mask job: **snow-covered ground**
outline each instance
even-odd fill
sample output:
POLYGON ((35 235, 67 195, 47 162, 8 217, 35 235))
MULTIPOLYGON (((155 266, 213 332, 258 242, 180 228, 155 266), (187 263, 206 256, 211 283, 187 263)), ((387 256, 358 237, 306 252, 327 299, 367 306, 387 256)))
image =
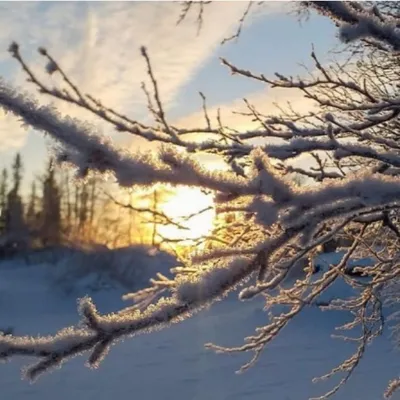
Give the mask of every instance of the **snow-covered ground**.
MULTIPOLYGON (((33 385, 21 380, 20 368, 31 360, 16 359, 9 363, 0 365, 0 381, 1 399, 36 400, 56 399, 61 400, 102 400, 130 398, 141 400, 195 400, 248 400, 301 400, 321 394, 332 386, 333 382, 312 384, 311 379, 326 372, 352 352, 353 345, 329 338, 333 328, 344 321, 344 315, 330 312, 322 313, 316 309, 308 310, 296 320, 268 347, 256 367, 241 375, 233 373, 250 355, 217 355, 204 349, 202 344, 210 342, 226 345, 240 344, 244 336, 252 333, 253 328, 264 323, 266 316, 261 310, 261 304, 256 302, 240 303, 230 298, 209 310, 169 329, 130 339, 114 347, 98 370, 90 370, 84 366, 85 357, 79 357, 65 364, 63 368, 43 377, 33 385)), ((52 333, 57 329, 77 322, 76 296, 83 296, 88 290, 102 312, 115 310, 123 304, 120 297, 124 290, 117 285, 110 289, 93 292, 89 285, 91 277, 82 278, 82 284, 74 291, 67 293, 54 283, 55 269, 59 264, 40 264, 28 266, 15 262, 0 264, 0 327, 13 325, 16 334, 52 333)), ((387 337, 381 337, 372 345, 363 362, 347 385, 333 398, 347 400, 376 400, 381 398, 388 380, 398 376, 398 354, 392 347, 387 337)))

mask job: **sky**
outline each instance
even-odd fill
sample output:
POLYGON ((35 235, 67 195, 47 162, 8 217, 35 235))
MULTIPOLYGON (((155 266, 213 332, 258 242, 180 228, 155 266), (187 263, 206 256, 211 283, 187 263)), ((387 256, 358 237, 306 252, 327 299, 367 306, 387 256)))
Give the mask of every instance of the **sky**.
MULTIPOLYGON (((156 75, 168 120, 177 124, 198 125, 202 117, 199 90, 206 95, 211 118, 215 117, 217 108, 221 108, 224 122, 244 129, 249 122, 232 114, 232 110, 242 107, 242 98, 246 97, 265 112, 271 112, 274 100, 282 104, 289 100, 299 107, 308 108, 308 104, 295 93, 269 89, 259 83, 231 75, 218 59, 222 56, 241 67, 270 76, 275 72, 291 75, 302 73, 301 63, 311 67, 310 55, 312 44, 322 59, 327 58, 327 52, 338 44, 334 27, 328 19, 313 15, 308 21, 299 22, 297 17, 288 12, 294 8, 291 2, 267 2, 261 7, 254 7, 238 40, 221 45, 221 41, 236 31, 239 20, 247 6, 247 1, 215 2, 205 6, 202 29, 199 34, 196 21, 197 15, 195 8, 181 24, 177 25, 182 6, 176 2, 6 2, 0 3, 0 77, 32 94, 42 103, 49 103, 52 99, 38 94, 6 50, 13 39, 20 44, 22 54, 38 75, 48 83, 58 84, 57 77, 47 75, 44 68, 45 62, 35 50, 40 46, 44 46, 82 90, 103 100, 107 105, 142 121, 150 121, 143 92, 140 87, 141 82, 147 80, 145 64, 139 50, 142 45, 146 46, 156 75)), ((26 181, 41 171, 49 154, 48 147, 41 133, 23 129, 15 118, 0 112, 0 167, 8 166, 17 151, 21 152, 24 160, 26 181)), ((86 120, 94 124, 100 133, 112 137, 123 146, 129 146, 132 150, 143 149, 144 143, 126 135, 116 134, 111 127, 96 120, 87 112, 65 104, 56 103, 61 113, 86 120)))

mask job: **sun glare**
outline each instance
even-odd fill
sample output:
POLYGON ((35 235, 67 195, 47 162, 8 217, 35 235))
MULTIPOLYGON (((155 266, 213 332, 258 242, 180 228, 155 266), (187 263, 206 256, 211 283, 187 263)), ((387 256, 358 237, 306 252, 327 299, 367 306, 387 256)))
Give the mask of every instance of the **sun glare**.
POLYGON ((215 214, 212 197, 195 188, 189 188, 185 187, 176 189, 175 195, 172 196, 160 206, 162 212, 175 221, 188 228, 183 230, 173 225, 163 226, 159 226, 158 231, 164 237, 171 239, 182 239, 180 238, 194 239, 208 234, 212 230, 215 214), (186 220, 190 215, 195 215, 190 218, 186 220), (210 207, 210 210, 202 211, 210 207), (200 213, 197 215, 193 214, 200 213))

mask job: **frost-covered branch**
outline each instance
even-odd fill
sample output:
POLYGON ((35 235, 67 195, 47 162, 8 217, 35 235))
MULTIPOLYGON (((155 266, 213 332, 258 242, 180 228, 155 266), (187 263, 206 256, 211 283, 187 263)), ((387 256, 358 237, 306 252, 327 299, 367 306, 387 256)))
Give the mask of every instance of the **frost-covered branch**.
MULTIPOLYGON (((205 126, 193 129, 175 126, 168 120, 159 90, 160 86, 147 49, 141 49, 150 83, 143 86, 156 126, 150 126, 120 113, 78 87, 46 49, 39 49, 40 55, 46 59, 48 74, 60 74, 66 89, 50 87, 39 79, 23 58, 16 43, 9 49, 34 86, 43 94, 87 110, 119 131, 134 135, 159 145, 152 153, 131 153, 118 148, 88 125, 71 118, 62 118, 54 108, 42 106, 0 81, 0 107, 16 115, 24 124, 52 137, 57 145, 58 161, 76 166, 81 177, 91 172, 111 173, 121 187, 146 186, 160 183, 194 186, 211 191, 214 197, 218 223, 211 233, 203 238, 201 251, 195 245, 188 265, 173 269, 173 278, 169 279, 159 273, 144 290, 125 296, 135 304, 114 314, 100 315, 89 298, 80 301, 82 324, 59 332, 54 336, 33 338, 9 336, 0 336, 0 355, 5 358, 21 355, 34 356, 40 360, 26 374, 32 379, 82 352, 90 352, 89 365, 97 366, 114 342, 126 337, 148 332, 176 323, 218 300, 240 286, 239 298, 245 301, 261 295, 271 313, 266 323, 247 339, 245 345, 229 348, 208 344, 209 348, 222 352, 251 351, 255 356, 240 369, 245 371, 260 357, 265 346, 309 306, 339 310, 354 315, 354 320, 341 328, 362 332, 359 337, 341 337, 357 344, 355 353, 323 378, 339 373, 346 374, 340 383, 321 398, 332 396, 350 377, 367 350, 366 344, 381 334, 386 323, 383 310, 385 288, 399 282, 400 192, 400 111, 398 50, 400 43, 398 15, 377 6, 370 8, 355 2, 302 2, 304 6, 322 13, 337 23, 343 41, 357 41, 357 52, 352 52, 349 60, 334 60, 327 66, 312 52, 313 69, 307 76, 288 77, 278 73, 273 78, 237 66, 228 60, 221 60, 230 72, 275 89, 299 91, 314 107, 305 114, 280 105, 278 115, 259 109, 246 99, 246 111, 240 112, 259 127, 245 131, 223 125, 219 115, 215 124, 211 119, 204 94, 200 93, 205 126), (313 266, 315 257, 326 243, 345 237, 350 241, 340 262, 319 273, 313 266), (353 288, 353 298, 321 301, 320 296, 340 279, 353 288), (230 166, 230 170, 212 171, 197 161, 193 152, 217 155, 230 166), (303 186, 295 184, 289 175, 294 172, 306 176, 313 184, 303 186), (373 265, 350 267, 351 260, 368 256, 373 265), (185 139, 196 133, 198 141, 185 139), (290 278, 300 269, 297 279, 290 278), (212 139, 201 140, 204 134, 212 139), (303 164, 296 163, 303 156, 303 164)), ((203 19, 203 4, 187 1, 182 14, 183 19, 195 3, 201 8, 199 19, 203 19)), ((158 217, 169 223, 182 224, 159 212, 158 217)), ((393 380, 387 391, 388 396, 400 385, 393 380)), ((250 10, 249 6, 240 24, 250 10)))
POLYGON ((87 364, 95 368, 106 354, 113 343, 127 336, 135 335, 168 326, 169 324, 178 322, 211 303, 231 290, 251 273, 257 260, 252 261, 246 258, 232 260, 224 265, 219 265, 203 272, 186 275, 180 275, 178 280, 170 281, 154 282, 156 286, 165 286, 173 288, 173 294, 170 299, 160 299, 157 304, 150 306, 144 311, 135 310, 128 313, 124 312, 102 316, 97 311, 91 300, 86 298, 80 300, 79 307, 82 318, 82 328, 69 327, 60 331, 54 336, 41 338, 0 336, 0 357, 4 359, 17 355, 28 355, 42 358, 39 362, 26 370, 27 377, 32 380, 52 368, 58 367, 66 360, 87 351, 92 351, 87 364))
POLYGON ((311 2, 303 2, 306 7, 313 7, 323 14, 327 15, 338 22, 341 39, 346 42, 354 41, 365 38, 372 38, 379 42, 389 45, 395 51, 400 50, 400 32, 398 28, 398 21, 390 15, 378 14, 375 11, 376 9, 369 10, 360 4, 356 2, 310 1, 311 2))

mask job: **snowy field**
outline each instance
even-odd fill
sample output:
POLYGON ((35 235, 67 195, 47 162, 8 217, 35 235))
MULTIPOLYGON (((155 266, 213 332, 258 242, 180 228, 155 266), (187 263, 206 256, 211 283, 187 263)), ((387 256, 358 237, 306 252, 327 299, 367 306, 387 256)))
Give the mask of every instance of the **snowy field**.
MULTIPOLYGON (((21 380, 20 368, 31 360, 17 359, 10 363, 0 365, 0 377, 1 399, 29 400, 102 400, 130 398, 140 400, 224 400, 252 399, 257 400, 304 400, 321 394, 332 386, 333 381, 313 384, 310 380, 315 376, 324 374, 353 351, 353 345, 329 338, 335 326, 345 321, 345 316, 337 313, 324 313, 314 309, 309 310, 291 324, 265 351, 256 367, 241 375, 233 373, 250 355, 217 355, 203 348, 203 343, 210 342, 225 345, 239 344, 244 336, 251 333, 253 328, 264 323, 266 316, 261 310, 261 304, 256 302, 240 303, 232 298, 217 305, 213 308, 169 329, 128 340, 115 346, 97 371, 84 367, 85 357, 79 357, 65 364, 63 368, 41 378, 33 385, 21 380)), ((102 312, 115 310, 124 303, 119 298, 124 291, 118 284, 99 291, 90 289, 94 277, 83 277, 80 284, 73 290, 64 291, 55 283, 54 270, 59 265, 43 264, 26 266, 21 263, 0 263, 0 327, 13 326, 16 334, 54 333, 56 329, 78 322, 75 298, 89 292, 102 312)), ((364 361, 346 386, 333 398, 347 400, 376 400, 381 398, 388 380, 397 376, 399 364, 397 352, 393 350, 387 337, 378 339, 370 348, 364 361)), ((334 289, 341 291, 340 284, 334 289)))

